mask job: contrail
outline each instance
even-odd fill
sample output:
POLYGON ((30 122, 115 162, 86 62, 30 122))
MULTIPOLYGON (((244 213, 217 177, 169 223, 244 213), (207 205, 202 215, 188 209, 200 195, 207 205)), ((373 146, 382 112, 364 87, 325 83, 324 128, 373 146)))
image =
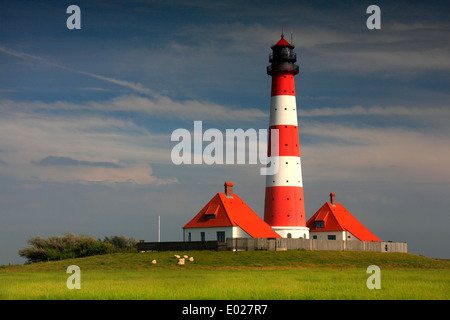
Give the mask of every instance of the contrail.
POLYGON ((28 60, 32 60, 40 62, 63 70, 88 76, 94 78, 106 81, 121 86, 132 89, 132 90, 149 95, 155 95, 152 89, 146 88, 140 83, 135 83, 123 80, 116 79, 104 76, 89 72, 78 70, 55 63, 47 60, 47 59, 37 56, 22 52, 18 52, 10 49, 0 45, 0 51, 6 54, 20 58, 28 60))

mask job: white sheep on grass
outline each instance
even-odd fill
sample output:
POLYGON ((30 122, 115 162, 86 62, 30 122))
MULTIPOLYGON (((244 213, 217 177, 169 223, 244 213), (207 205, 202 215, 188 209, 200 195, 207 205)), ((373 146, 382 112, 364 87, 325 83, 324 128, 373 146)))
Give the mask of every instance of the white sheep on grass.
POLYGON ((185 260, 186 259, 183 258, 179 259, 177 264, 180 265, 184 265, 185 264, 185 260))

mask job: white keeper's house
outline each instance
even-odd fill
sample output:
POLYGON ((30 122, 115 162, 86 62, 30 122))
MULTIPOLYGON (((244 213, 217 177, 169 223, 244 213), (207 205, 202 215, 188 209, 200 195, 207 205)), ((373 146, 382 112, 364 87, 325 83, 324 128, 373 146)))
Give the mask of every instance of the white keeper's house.
POLYGON ((248 206, 237 194, 233 193, 233 184, 230 182, 225 182, 225 193, 218 193, 196 214, 194 218, 183 227, 183 235, 184 241, 214 241, 225 242, 227 238, 280 238, 281 236, 277 233, 248 206))

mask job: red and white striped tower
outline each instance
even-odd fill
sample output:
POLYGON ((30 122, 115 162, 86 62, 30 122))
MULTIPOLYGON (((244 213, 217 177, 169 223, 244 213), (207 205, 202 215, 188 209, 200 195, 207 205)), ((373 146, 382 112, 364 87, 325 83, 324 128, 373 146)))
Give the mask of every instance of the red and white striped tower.
POLYGON ((269 131, 273 129, 278 129, 279 144, 278 154, 269 148, 271 143, 269 138, 268 156, 272 158, 272 162, 278 162, 278 170, 275 174, 266 176, 266 186, 264 220, 279 234, 284 238, 309 238, 309 228, 306 227, 300 152, 294 78, 299 72, 299 68, 296 64, 296 55, 293 51, 294 46, 289 43, 284 39, 284 35, 281 35, 281 39, 271 47, 272 51, 270 58, 271 65, 267 67, 267 72, 272 78, 270 117, 269 131))

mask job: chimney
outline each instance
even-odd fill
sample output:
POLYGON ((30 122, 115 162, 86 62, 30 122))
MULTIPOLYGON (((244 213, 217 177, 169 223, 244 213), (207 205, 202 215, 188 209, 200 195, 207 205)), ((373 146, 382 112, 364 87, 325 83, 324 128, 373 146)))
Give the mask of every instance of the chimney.
POLYGON ((330 203, 333 205, 335 205, 335 193, 330 193, 330 203))
POLYGON ((225 188, 225 195, 228 197, 232 197, 233 191, 233 183, 231 182, 225 182, 224 186, 225 188))

